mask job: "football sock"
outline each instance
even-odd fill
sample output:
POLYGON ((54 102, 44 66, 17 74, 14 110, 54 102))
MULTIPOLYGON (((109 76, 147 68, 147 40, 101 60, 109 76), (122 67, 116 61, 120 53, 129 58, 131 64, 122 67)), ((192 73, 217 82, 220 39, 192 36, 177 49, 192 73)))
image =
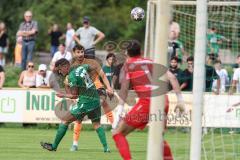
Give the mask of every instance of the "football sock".
POLYGON ((104 150, 108 148, 107 141, 106 142, 106 137, 104 129, 102 127, 98 127, 100 128, 96 129, 96 131, 100 140, 100 141, 102 144, 104 148, 104 150))
POLYGON ((115 142, 116 146, 118 149, 121 155, 124 160, 131 160, 131 156, 128 142, 127 141, 125 136, 120 133, 116 134, 113 137, 113 138, 115 142))
POLYGON ((60 124, 55 137, 54 143, 52 145, 53 149, 57 149, 58 146, 60 142, 64 136, 68 128, 68 125, 62 124, 60 124))
POLYGON ((164 160, 173 160, 173 158, 169 144, 165 141, 164 142, 164 160))
POLYGON ((80 133, 82 128, 82 124, 79 122, 75 122, 74 125, 73 141, 73 145, 78 145, 78 141, 80 136, 80 133))

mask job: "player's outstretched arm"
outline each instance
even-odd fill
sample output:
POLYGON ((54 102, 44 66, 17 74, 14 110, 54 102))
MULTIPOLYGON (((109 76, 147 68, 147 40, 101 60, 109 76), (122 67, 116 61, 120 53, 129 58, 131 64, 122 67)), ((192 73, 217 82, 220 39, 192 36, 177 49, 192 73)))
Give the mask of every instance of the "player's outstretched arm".
POLYGON ((170 82, 171 85, 177 97, 177 105, 175 109, 175 110, 177 109, 181 110, 179 111, 183 113, 184 111, 185 113, 185 107, 183 98, 181 92, 179 84, 177 78, 169 71, 167 71, 167 77, 170 82))

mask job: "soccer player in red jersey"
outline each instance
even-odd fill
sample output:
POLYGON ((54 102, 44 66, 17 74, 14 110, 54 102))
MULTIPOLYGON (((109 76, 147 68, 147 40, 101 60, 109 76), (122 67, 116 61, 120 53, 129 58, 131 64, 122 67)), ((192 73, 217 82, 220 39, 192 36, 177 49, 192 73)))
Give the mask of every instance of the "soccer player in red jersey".
MULTIPOLYGON (((120 98, 121 98, 117 107, 117 113, 116 120, 114 120, 113 136, 116 146, 124 160, 132 160, 131 155, 128 143, 126 137, 127 135, 136 129, 144 129, 147 124, 149 120, 150 105, 151 93, 151 77, 153 65, 153 61, 141 57, 141 50, 140 43, 135 40, 131 40, 128 49, 127 47, 127 52, 128 58, 124 65, 120 75, 121 89, 119 94, 120 98), (117 118, 122 114, 123 110, 123 106, 127 97, 130 83, 135 92, 136 92, 139 99, 135 105, 126 115, 123 119, 117 118)), ((178 105, 179 109, 183 111, 184 109, 183 100, 178 82, 175 76, 168 71, 166 72, 168 79, 169 79, 173 89, 176 93, 178 100, 178 105)), ((171 160, 173 159, 170 148, 167 142, 164 140, 164 160, 171 160)), ((168 100, 166 95, 166 100, 165 113, 167 116, 168 108, 168 100)))

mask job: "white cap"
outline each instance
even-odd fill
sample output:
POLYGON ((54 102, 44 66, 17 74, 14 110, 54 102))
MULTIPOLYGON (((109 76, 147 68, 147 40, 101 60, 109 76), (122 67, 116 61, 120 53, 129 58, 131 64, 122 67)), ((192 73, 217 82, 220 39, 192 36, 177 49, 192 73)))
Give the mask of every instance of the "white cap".
POLYGON ((47 66, 44 64, 40 64, 38 68, 38 71, 46 71, 47 70, 47 66))

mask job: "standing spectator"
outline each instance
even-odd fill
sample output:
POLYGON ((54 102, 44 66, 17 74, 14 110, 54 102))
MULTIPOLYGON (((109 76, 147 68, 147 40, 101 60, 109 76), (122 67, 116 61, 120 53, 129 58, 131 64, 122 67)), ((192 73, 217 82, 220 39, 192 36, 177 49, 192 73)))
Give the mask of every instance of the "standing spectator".
POLYGON ((209 33, 207 34, 208 46, 208 54, 213 54, 218 58, 219 51, 220 47, 220 45, 222 42, 222 40, 224 40, 228 42, 230 42, 230 40, 225 37, 224 36, 217 33, 217 28, 213 27, 209 30, 209 33))
POLYGON ((217 80, 216 90, 214 92, 215 94, 219 94, 220 88, 220 79, 217 73, 213 67, 214 61, 216 61, 216 56, 212 55, 207 58, 207 64, 205 66, 206 71, 205 72, 206 81, 205 86, 205 91, 207 92, 211 92, 212 90, 213 81, 216 80, 217 80))
POLYGON ((105 65, 102 67, 103 71, 105 74, 108 80, 110 85, 112 86, 112 81, 114 70, 114 63, 116 58, 114 54, 113 53, 109 53, 106 58, 106 65, 105 65))
MULTIPOLYGON (((221 63, 222 62, 218 60, 216 61, 215 62, 214 67, 216 72, 218 75, 220 79, 220 92, 223 93, 226 91, 226 84, 227 86, 229 82, 229 78, 228 75, 227 70, 222 68, 221 63)), ((215 80, 213 82, 212 89, 215 93, 217 90, 217 80, 215 80)))
POLYGON ((48 31, 49 36, 50 34, 51 40, 51 56, 53 57, 54 55, 58 50, 59 43, 61 43, 58 41, 64 38, 64 35, 63 34, 60 30, 59 32, 59 28, 57 24, 54 24, 48 31))
POLYGON ((172 57, 177 57, 180 63, 182 62, 183 56, 186 56, 187 54, 181 41, 178 40, 178 36, 176 32, 175 31, 171 31, 169 34, 168 49, 168 60, 171 60, 172 57))
POLYGON ((171 32, 175 32, 176 36, 176 39, 180 38, 179 37, 180 31, 180 25, 176 22, 172 20, 171 22, 170 20, 170 27, 169 31, 171 35, 171 32))
POLYGON ((18 86, 22 88, 35 88, 36 86, 36 72, 34 70, 34 63, 32 62, 28 62, 27 70, 22 71, 22 72, 18 81, 18 86))
POLYGON ((187 67, 183 72, 183 82, 180 87, 182 91, 192 91, 193 87, 193 68, 194 58, 191 56, 187 58, 187 67))
POLYGON ((59 49, 57 50, 60 50, 56 52, 53 57, 51 61, 50 67, 51 69, 52 70, 54 66, 56 61, 63 58, 68 59, 66 60, 71 61, 72 59, 72 54, 66 50, 65 46, 66 45, 62 43, 59 45, 59 49))
POLYGON ((177 79, 180 85, 182 83, 183 77, 183 71, 179 68, 178 63, 179 62, 177 57, 172 57, 170 63, 169 71, 173 74, 174 74, 177 79))
MULTIPOLYGON (((239 93, 240 93, 240 67, 238 67, 238 68, 234 70, 234 74, 233 75, 231 87, 229 91, 230 94, 233 94, 236 87, 236 92, 239 93)), ((240 58, 240 55, 238 55, 237 60, 237 62, 240 58)))
POLYGON ((34 50, 36 34, 38 33, 38 26, 37 22, 32 20, 32 12, 30 11, 26 11, 24 14, 24 22, 21 23, 19 29, 17 33, 17 36, 22 36, 23 40, 22 45, 22 69, 25 70, 26 68, 26 64, 27 60, 30 61, 32 61, 33 51, 34 50))
POLYGON ((8 36, 6 32, 6 28, 5 23, 1 22, 0 25, 0 65, 4 66, 5 64, 5 59, 4 54, 7 54, 8 53, 9 43, 8 36))
POLYGON ((3 67, 0 65, 0 89, 4 88, 3 87, 3 85, 5 81, 5 75, 3 67))
POLYGON ((21 66, 22 56, 22 38, 20 35, 18 38, 17 36, 16 43, 14 52, 15 66, 21 67, 19 66, 21 66))
POLYGON ((90 21, 89 17, 85 16, 83 19, 83 27, 80 27, 76 32, 74 36, 74 40, 79 44, 83 46, 85 49, 85 56, 86 58, 90 58, 94 59, 95 57, 95 47, 97 43, 104 39, 105 36, 104 33, 103 33, 94 27, 92 26, 90 26, 90 21), (78 37, 79 35, 79 39, 78 37))
POLYGON ((65 43, 67 52, 68 50, 70 53, 75 45, 75 42, 73 38, 75 34, 75 30, 73 28, 71 23, 67 23, 67 29, 65 43))
POLYGON ((50 88, 49 77, 50 79, 51 71, 47 71, 47 66, 44 64, 40 64, 38 70, 38 74, 36 76, 36 87, 39 88, 50 88))

